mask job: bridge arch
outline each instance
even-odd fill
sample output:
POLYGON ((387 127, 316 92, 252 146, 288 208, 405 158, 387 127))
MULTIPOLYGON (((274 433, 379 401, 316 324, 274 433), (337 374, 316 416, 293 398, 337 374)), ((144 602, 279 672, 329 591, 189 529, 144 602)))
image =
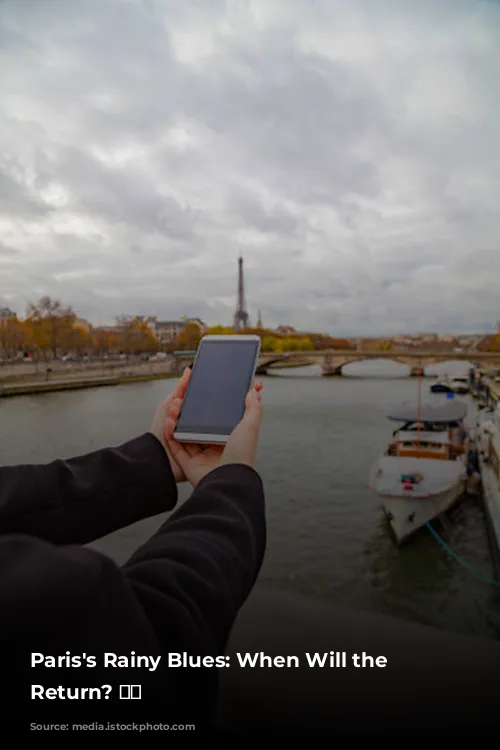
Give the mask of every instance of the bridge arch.
MULTIPOLYGON (((411 374, 415 371, 422 369, 413 362, 409 362, 395 356, 391 358, 385 357, 384 358, 370 357, 363 358, 359 357, 347 359, 342 363, 337 365, 335 374, 342 375, 348 375, 350 366, 362 365, 366 366, 367 363, 372 363, 376 366, 387 364, 397 366, 394 370, 394 375, 400 374, 403 377, 411 374)), ((353 376, 358 374, 353 367, 350 372, 353 376)), ((390 376, 392 373, 387 371, 381 374, 390 376)))
POLYGON ((378 363, 389 362, 404 367, 409 375, 428 374, 435 374, 427 371, 435 365, 458 365, 462 370, 467 370, 474 362, 473 354, 467 361, 464 357, 457 359, 452 352, 441 356, 421 355, 417 353, 404 353, 384 351, 378 352, 363 352, 355 351, 344 353, 326 350, 317 350, 312 352, 302 351, 297 351, 280 354, 265 352, 261 354, 257 373, 265 374, 269 368, 278 369, 281 363, 287 363, 287 366, 294 366, 294 362, 298 362, 296 366, 321 366, 324 375, 342 375, 345 368, 359 363, 374 362, 378 363))

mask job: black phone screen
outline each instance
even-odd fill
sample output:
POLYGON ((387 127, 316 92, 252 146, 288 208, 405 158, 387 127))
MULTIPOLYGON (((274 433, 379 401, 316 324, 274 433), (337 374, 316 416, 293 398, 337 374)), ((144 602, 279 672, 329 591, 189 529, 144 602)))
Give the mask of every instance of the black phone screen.
POLYGON ((187 392, 184 398, 181 413, 176 426, 176 432, 222 435, 229 435, 241 419, 244 413, 246 396, 251 387, 259 341, 251 339, 247 341, 226 339, 219 341, 202 340, 191 375, 187 392))

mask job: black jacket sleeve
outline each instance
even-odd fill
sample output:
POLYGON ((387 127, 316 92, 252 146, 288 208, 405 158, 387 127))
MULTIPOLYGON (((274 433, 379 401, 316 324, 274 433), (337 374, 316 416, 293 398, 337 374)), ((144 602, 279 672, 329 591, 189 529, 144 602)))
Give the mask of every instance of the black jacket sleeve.
POLYGON ((194 723, 199 729, 209 724, 216 698, 217 674, 223 666, 179 666, 169 663, 169 654, 180 655, 172 658, 216 657, 222 655, 235 617, 251 590, 262 563, 266 539, 264 492, 260 477, 253 469, 242 465, 228 465, 215 469, 200 483, 191 496, 132 557, 121 569, 111 560, 88 548, 55 547, 45 542, 17 534, 0 536, 0 642, 8 665, 5 683, 16 685, 15 699, 35 722, 61 721, 64 716, 79 721, 142 719, 147 722, 194 723), (112 687, 108 700, 79 700, 32 698, 32 686, 51 687, 112 687), (96 667, 50 669, 42 665, 31 666, 31 653, 55 656, 96 656, 96 667), (157 669, 151 672, 144 668, 104 668, 104 654, 162 657, 157 669), (120 685, 141 685, 142 700, 119 700, 120 685))
POLYGON ((85 544, 142 519, 171 510, 177 503, 177 486, 164 448, 152 433, 147 433, 120 446, 108 448, 67 460, 57 460, 45 465, 27 465, 11 467, 0 467, 0 534, 28 534, 55 544, 85 544))

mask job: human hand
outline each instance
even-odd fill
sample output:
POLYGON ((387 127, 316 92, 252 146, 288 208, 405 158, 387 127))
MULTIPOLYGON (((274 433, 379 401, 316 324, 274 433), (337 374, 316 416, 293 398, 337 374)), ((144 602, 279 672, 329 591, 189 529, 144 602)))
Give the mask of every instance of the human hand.
POLYGON ((220 465, 239 463, 253 467, 254 465, 262 413, 261 392, 263 384, 259 382, 255 384, 253 389, 248 393, 245 404, 245 412, 243 418, 230 435, 226 445, 203 445, 188 443, 180 443, 173 439, 176 422, 180 412, 182 398, 177 398, 171 401, 168 407, 165 438, 169 453, 176 464, 190 483, 194 487, 209 473, 220 465))
POLYGON ((159 405, 156 411, 150 431, 159 441, 165 450, 170 463, 175 480, 178 484, 187 480, 183 471, 170 452, 165 435, 169 409, 173 402, 182 401, 186 391, 191 372, 190 368, 186 368, 182 376, 175 387, 164 402, 159 405))

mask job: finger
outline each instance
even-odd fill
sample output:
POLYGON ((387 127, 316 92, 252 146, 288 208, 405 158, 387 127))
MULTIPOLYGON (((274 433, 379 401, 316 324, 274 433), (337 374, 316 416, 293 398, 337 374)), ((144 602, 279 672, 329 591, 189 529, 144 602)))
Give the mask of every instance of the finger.
POLYGON ((246 409, 258 408, 262 397, 262 392, 255 390, 251 390, 247 395, 245 403, 246 409))
POLYGON ((254 390, 258 392, 262 391, 264 384, 260 381, 256 381, 254 384, 254 390))
POLYGON ((167 409, 167 413, 168 417, 176 421, 178 419, 181 409, 182 403, 182 399, 176 399, 169 403, 167 409))
POLYGON ((184 397, 189 381, 191 373, 191 369, 188 367, 184 370, 183 374, 172 391, 169 396, 169 401, 184 397))
POLYGON ((260 394, 253 391, 251 391, 247 394, 246 401, 246 407, 244 416, 242 421, 256 428, 259 427, 262 414, 262 406, 259 398, 260 394))
POLYGON ((178 462, 181 464, 189 459, 189 455, 185 450, 184 446, 180 443, 167 437, 167 447, 174 461, 178 462))
POLYGON ((182 446, 183 452, 185 457, 192 457, 201 452, 202 448, 196 444, 186 443, 177 440, 173 437, 177 424, 177 420, 170 415, 169 416, 166 422, 165 433, 167 440, 182 446))
POLYGON ((191 368, 186 367, 182 376, 177 385, 176 390, 176 398, 183 398, 187 389, 191 375, 191 368))
POLYGON ((176 420, 171 417, 167 417, 167 419, 165 425, 165 436, 167 440, 174 440, 173 436, 175 431, 176 425, 176 420))
POLYGON ((199 445, 191 443, 183 443, 183 446, 185 450, 192 459, 194 457, 203 451, 203 448, 199 445))
POLYGON ((167 430, 167 424, 169 429, 171 429, 173 423, 173 428, 171 434, 169 434, 169 438, 173 439, 173 432, 175 429, 179 416, 181 405, 181 401, 176 401, 171 404, 167 405, 165 416, 165 433, 167 430))
POLYGON ((182 472, 184 473, 184 467, 189 464, 190 458, 189 454, 185 451, 183 446, 175 441, 166 440, 167 450, 172 460, 176 464, 180 467, 182 472))
POLYGON ((221 456, 224 450, 225 445, 212 445, 207 447, 204 452, 207 457, 212 458, 216 457, 221 456))

